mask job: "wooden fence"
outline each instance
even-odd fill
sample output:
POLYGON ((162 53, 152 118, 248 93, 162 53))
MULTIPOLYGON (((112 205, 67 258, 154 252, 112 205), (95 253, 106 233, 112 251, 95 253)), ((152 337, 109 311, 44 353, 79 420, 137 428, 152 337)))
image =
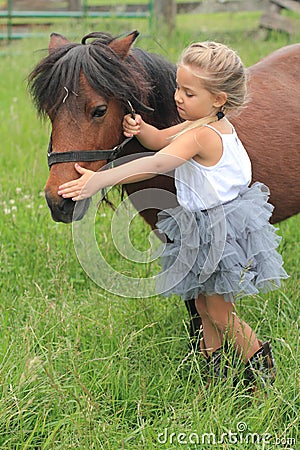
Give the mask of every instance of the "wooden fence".
POLYGON ((23 3, 8 0, 6 9, 0 11, 0 19, 5 20, 6 32, 4 33, 0 33, 0 39, 7 39, 8 41, 21 38, 30 34, 22 32, 18 33, 14 32, 14 27, 16 24, 15 19, 23 19, 29 21, 32 19, 44 19, 71 18, 76 19, 99 18, 146 18, 149 22, 149 27, 151 28, 153 16, 153 0, 149 0, 144 6, 144 8, 137 8, 129 10, 125 8, 113 8, 109 5, 104 10, 100 9, 92 9, 88 4, 88 0, 84 0, 80 1, 81 8, 77 10, 70 10, 68 7, 70 2, 60 2, 54 1, 38 2, 40 6, 43 2, 43 8, 38 10, 32 9, 30 10, 26 9, 25 4, 29 5, 33 4, 31 0, 23 3), (22 9, 15 10, 14 6, 20 4, 22 9))
MULTIPOLYGON (((42 1, 30 0, 7 0, 7 8, 0 10, 0 19, 2 19, 5 32, 0 34, 0 38, 9 40, 23 37, 24 33, 18 33, 13 29, 16 23, 15 19, 23 19, 29 21, 29 19, 78 18, 78 19, 89 18, 144 18, 148 20, 150 30, 152 25, 154 16, 158 14, 155 5, 160 3, 153 0, 139 4, 132 4, 116 6, 111 4, 104 5, 89 5, 87 0, 46 0, 42 1), (80 8, 73 10, 72 6, 80 5, 80 8)), ((174 2, 173 14, 178 14, 192 13, 199 14, 219 12, 258 11, 262 11, 260 23, 260 28, 270 29, 274 29, 292 34, 295 32, 296 27, 300 28, 293 20, 281 14, 284 9, 290 10, 300 14, 300 0, 204 0, 200 1, 180 2, 174 2)), ((169 18, 167 22, 171 23, 173 19, 169 18)))
POLYGON ((282 15, 283 10, 288 10, 296 13, 300 15, 300 2, 295 0, 270 0, 268 3, 267 8, 261 18, 260 23, 260 27, 271 30, 283 31, 289 34, 294 34, 298 28, 300 31, 300 21, 293 20, 290 18, 282 15))

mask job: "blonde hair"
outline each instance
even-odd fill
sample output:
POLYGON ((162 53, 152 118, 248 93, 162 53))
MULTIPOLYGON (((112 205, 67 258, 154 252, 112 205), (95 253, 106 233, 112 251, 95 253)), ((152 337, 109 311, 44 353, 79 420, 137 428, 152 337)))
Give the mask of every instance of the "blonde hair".
MULTIPOLYGON (((246 69, 240 58, 235 51, 223 44, 210 41, 191 44, 188 48, 186 48, 183 52, 178 63, 179 66, 187 67, 195 76, 201 80, 202 86, 212 94, 217 94, 223 92, 227 94, 227 99, 225 103, 219 110, 225 114, 231 112, 245 105, 247 94, 246 83, 247 85, 247 76, 246 69)), ((195 121, 175 136, 176 137, 187 131, 206 124, 219 120, 217 115, 202 118, 195 121)))

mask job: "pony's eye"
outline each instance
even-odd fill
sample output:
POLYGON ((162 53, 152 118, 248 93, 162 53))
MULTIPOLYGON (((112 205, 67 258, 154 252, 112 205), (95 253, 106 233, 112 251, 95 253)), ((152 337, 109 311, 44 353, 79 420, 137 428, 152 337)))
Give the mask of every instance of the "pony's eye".
POLYGON ((107 110, 107 106, 105 105, 102 105, 95 107, 92 112, 92 117, 95 118, 102 117, 106 114, 107 110))

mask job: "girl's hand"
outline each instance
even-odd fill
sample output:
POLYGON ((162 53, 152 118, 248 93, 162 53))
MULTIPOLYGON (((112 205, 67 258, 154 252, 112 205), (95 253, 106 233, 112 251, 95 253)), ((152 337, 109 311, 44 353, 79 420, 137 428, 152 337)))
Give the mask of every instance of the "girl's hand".
POLYGON ((131 137, 136 135, 140 133, 140 131, 142 119, 140 115, 136 114, 135 119, 134 117, 133 119, 131 114, 129 114, 124 116, 123 123, 123 132, 126 137, 131 137))
POLYGON ((73 201, 78 201, 90 197, 99 191, 99 187, 97 185, 95 177, 96 172, 86 169, 82 167, 76 163, 75 166, 76 171, 82 176, 78 179, 62 184, 64 185, 59 186, 58 195, 60 195, 64 198, 72 198, 73 201), (94 177, 94 180, 91 179, 94 177))

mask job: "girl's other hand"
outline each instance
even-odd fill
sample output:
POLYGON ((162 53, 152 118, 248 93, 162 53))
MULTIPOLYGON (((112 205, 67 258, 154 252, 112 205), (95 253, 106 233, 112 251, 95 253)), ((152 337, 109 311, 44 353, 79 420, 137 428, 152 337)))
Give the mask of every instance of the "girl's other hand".
POLYGON ((131 137, 136 135, 140 133, 140 131, 142 119, 140 115, 136 114, 135 118, 132 118, 131 114, 124 115, 122 127, 123 125, 123 132, 126 137, 131 137))
POLYGON ((94 176, 95 172, 82 167, 76 163, 75 166, 76 171, 81 175, 80 178, 71 181, 59 186, 58 194, 64 198, 72 198, 73 201, 76 201, 88 198, 95 194, 99 189, 94 176))

